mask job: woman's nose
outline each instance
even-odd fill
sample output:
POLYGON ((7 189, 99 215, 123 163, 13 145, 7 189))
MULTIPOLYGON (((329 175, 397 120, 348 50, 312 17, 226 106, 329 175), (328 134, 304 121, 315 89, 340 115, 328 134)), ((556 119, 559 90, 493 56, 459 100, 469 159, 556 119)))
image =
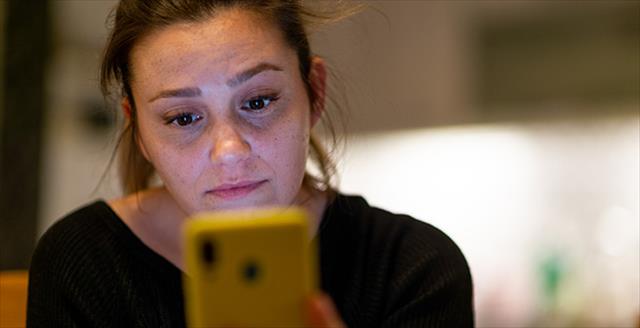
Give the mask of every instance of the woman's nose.
POLYGON ((220 122, 213 127, 213 146, 211 150, 210 158, 214 164, 223 165, 234 165, 249 157, 251 150, 250 145, 236 126, 231 123, 220 122))

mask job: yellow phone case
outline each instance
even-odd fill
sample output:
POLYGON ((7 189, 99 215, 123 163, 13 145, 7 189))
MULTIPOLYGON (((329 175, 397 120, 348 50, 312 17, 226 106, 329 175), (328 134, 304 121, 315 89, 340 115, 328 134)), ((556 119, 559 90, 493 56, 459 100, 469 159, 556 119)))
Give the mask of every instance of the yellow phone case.
POLYGON ((201 213, 189 219, 184 226, 186 270, 184 277, 184 286, 187 323, 189 327, 304 327, 303 308, 304 298, 317 288, 317 266, 316 245, 312 244, 308 228, 308 217, 302 209, 292 208, 273 208, 267 209, 201 213))

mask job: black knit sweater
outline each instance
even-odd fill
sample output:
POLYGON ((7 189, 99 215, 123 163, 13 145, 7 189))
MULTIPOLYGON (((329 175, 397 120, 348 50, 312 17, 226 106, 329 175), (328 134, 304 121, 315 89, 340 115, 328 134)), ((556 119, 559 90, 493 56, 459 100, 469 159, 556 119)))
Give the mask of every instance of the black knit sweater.
MULTIPOLYGON (((432 226, 404 215, 397 215, 369 206, 362 197, 339 195, 326 210, 319 231, 321 288, 333 298, 342 318, 349 327, 473 327, 472 289, 470 273, 466 261, 457 246, 443 233, 432 226)), ((75 211, 55 224, 42 236, 33 256, 30 272, 27 323, 29 327, 185 327, 185 322, 180 270, 145 245, 102 200, 75 211)))

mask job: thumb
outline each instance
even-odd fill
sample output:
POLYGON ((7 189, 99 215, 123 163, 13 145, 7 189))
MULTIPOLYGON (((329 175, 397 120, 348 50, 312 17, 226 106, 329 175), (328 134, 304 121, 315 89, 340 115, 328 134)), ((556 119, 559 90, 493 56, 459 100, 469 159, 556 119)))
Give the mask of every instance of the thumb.
POLYGON ((323 293, 316 293, 308 298, 306 304, 307 324, 308 322, 309 327, 342 328, 346 328, 346 326, 340 317, 331 298, 327 295, 323 293))

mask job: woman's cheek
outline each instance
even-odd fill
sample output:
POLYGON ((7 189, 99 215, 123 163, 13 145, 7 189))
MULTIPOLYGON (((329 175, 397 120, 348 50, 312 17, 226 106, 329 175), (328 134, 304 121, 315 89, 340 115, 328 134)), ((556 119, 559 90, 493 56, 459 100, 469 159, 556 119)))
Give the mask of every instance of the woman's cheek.
POLYGON ((193 148, 186 144, 181 144, 174 141, 174 142, 158 144, 154 151, 155 159, 152 163, 160 177, 165 183, 169 183, 177 186, 187 184, 190 179, 190 175, 194 173, 197 165, 196 156, 193 152, 193 148))

